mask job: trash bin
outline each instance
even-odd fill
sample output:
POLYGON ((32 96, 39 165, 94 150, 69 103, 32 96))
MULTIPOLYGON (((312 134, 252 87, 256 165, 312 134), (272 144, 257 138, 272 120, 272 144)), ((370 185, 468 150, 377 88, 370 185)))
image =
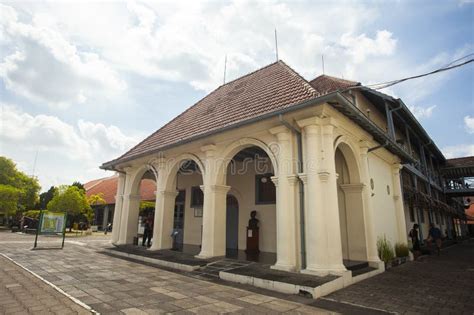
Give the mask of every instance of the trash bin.
POLYGON ((135 236, 133 239, 133 245, 138 245, 138 239, 139 241, 138 236, 135 236))

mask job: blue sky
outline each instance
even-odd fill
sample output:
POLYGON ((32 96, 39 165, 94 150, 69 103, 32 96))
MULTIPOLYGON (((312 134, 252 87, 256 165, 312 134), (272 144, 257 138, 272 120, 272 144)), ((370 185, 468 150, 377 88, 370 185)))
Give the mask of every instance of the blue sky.
MULTIPOLYGON (((224 64, 224 55, 228 56, 227 81, 274 62, 274 27, 278 30, 279 57, 309 80, 322 73, 321 54, 325 60, 325 73, 370 84, 396 79, 433 70, 474 51, 474 2, 467 0, 461 1, 176 1, 172 2, 160 1, 95 2, 91 1, 19 2, 0 1, 0 154, 11 158, 28 174, 32 174, 36 151, 38 155, 35 171, 44 190, 51 185, 69 184, 76 180, 83 182, 109 174, 97 168, 103 162, 115 158, 221 84, 224 64)), ((474 68, 472 64, 462 68, 388 88, 385 92, 403 99, 447 157, 474 155, 474 68)))

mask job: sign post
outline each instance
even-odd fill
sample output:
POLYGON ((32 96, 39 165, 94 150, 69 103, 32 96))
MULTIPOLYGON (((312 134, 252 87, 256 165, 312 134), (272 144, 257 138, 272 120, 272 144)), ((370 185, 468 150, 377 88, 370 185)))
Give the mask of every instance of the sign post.
POLYGON ((34 248, 36 248, 37 244, 38 236, 42 234, 43 235, 58 235, 60 232, 62 235, 62 241, 61 250, 64 246, 65 236, 67 213, 62 213, 46 211, 41 210, 40 213, 39 224, 36 233, 34 248))

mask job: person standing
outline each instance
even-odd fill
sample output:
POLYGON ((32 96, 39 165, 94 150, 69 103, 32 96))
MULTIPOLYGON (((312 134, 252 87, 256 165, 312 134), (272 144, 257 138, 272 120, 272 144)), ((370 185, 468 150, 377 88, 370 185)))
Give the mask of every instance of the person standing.
POLYGON ((421 251, 420 243, 418 233, 419 224, 414 224, 413 227, 409 233, 409 236, 411 240, 412 244, 412 251, 414 256, 414 260, 417 260, 420 255, 421 251))
POLYGON ((150 247, 151 245, 151 241, 153 233, 153 227, 154 221, 153 214, 149 213, 147 219, 146 217, 145 224, 144 233, 142 241, 142 246, 145 246, 145 243, 147 243, 147 247, 150 247))
POLYGON ((440 255, 440 251, 442 244, 442 235, 440 229, 436 227, 434 223, 432 223, 431 222, 429 231, 429 235, 430 245, 432 241, 433 243, 434 241, 436 248, 438 257, 440 255))

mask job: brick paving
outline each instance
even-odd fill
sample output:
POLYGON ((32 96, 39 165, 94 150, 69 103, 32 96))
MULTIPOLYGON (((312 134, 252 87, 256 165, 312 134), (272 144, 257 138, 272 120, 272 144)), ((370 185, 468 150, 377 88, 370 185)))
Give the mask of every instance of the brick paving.
MULTIPOLYGON (((442 251, 440 257, 430 256, 419 262, 412 262, 389 270, 384 273, 336 292, 326 297, 326 301, 331 300, 338 302, 352 303, 368 307, 372 307, 402 314, 412 314, 416 313, 427 314, 474 314, 474 239, 470 241, 447 248, 442 251)), ((324 308, 329 306, 322 301, 317 301, 313 304, 324 308)))
MULTIPOLYGON (((429 257, 420 262, 411 262, 317 300, 291 295, 286 295, 246 286, 233 284, 219 280, 203 280, 185 273, 173 272, 152 266, 101 254, 101 250, 109 245, 109 237, 90 237, 68 238, 64 250, 31 250, 33 238, 29 236, 0 232, 0 252, 68 293, 103 314, 217 314, 222 313, 245 314, 325 314, 330 313, 359 314, 383 314, 389 312, 404 314, 429 314, 434 313, 451 314, 474 314, 472 294, 474 287, 474 240, 444 250, 440 257, 429 257)), ((34 300, 51 292, 58 301, 62 298, 66 298, 66 303, 73 302, 23 270, 32 283, 34 300), (37 291, 33 290, 35 285, 42 286, 37 291)), ((20 290, 14 286, 7 288, 13 274, 9 270, 0 274, 1 290, 18 291, 18 294, 27 294, 30 290, 25 283, 20 290)), ((0 290, 0 314, 4 313, 5 304, 15 310, 13 301, 29 300, 10 296, 4 299, 5 294, 0 290)), ((44 238, 40 246, 53 247, 58 240, 44 238)), ((18 303, 24 312, 29 306, 18 303)))
POLYGON ((90 314, 90 312, 50 286, 41 280, 35 277, 3 256, 0 256, 0 314, 24 314, 28 313, 35 314, 90 314))
MULTIPOLYGON (((252 291, 232 286, 223 285, 212 281, 206 281, 174 272, 117 258, 99 253, 101 249, 109 241, 97 239, 92 242, 85 241, 84 238, 74 239, 72 244, 68 239, 63 250, 30 250, 32 244, 30 236, 11 236, 13 240, 9 243, 10 233, 0 233, 0 252, 5 254, 16 262, 88 305, 94 310, 103 314, 160 314, 164 313, 183 314, 219 314, 224 313, 245 314, 328 314, 333 312, 307 305, 311 299, 294 296, 286 296, 272 293, 268 295, 257 289, 252 291)), ((54 240, 49 238, 44 246, 52 246, 54 240)))

